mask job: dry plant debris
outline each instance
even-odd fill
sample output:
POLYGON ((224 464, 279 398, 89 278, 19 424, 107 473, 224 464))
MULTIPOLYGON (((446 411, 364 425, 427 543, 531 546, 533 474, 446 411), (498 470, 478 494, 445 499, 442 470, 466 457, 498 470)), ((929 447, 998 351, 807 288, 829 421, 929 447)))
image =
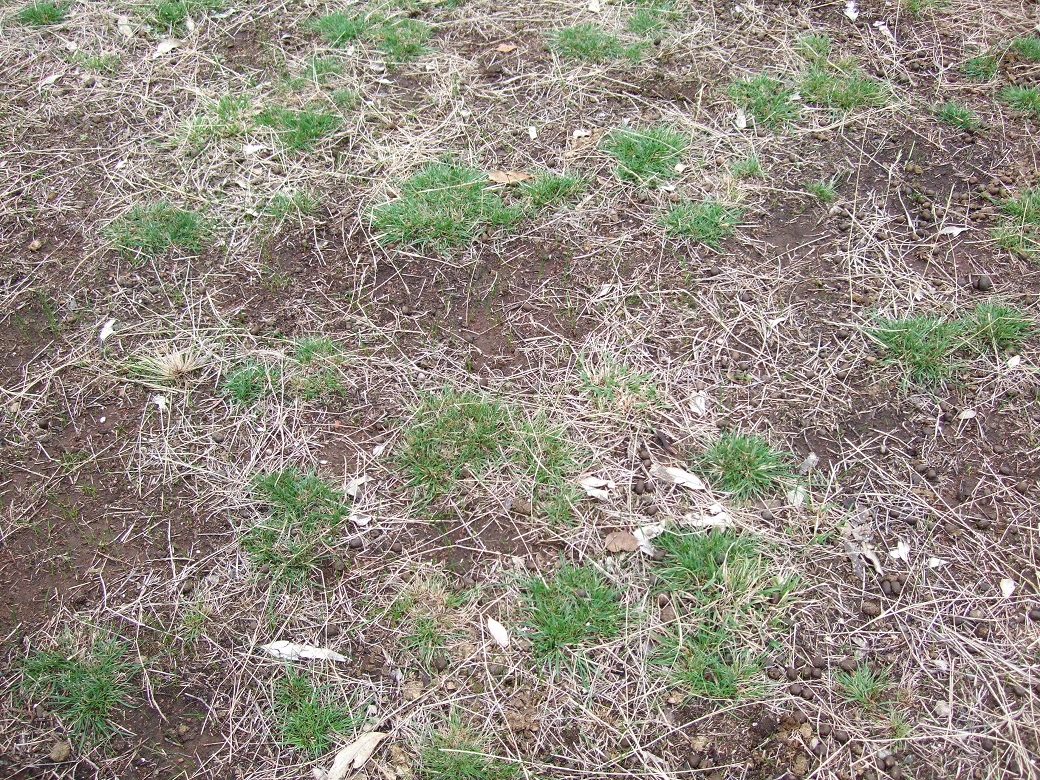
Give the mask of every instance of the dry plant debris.
POLYGON ((488 780, 499 778, 1026 778, 1040 774, 1038 568, 1040 204, 1040 45, 1037 6, 937 1, 793 3, 645 0, 504 4, 478 0, 370 0, 356 4, 216 0, 12 0, 0 13, 0 777, 41 778, 348 778, 488 780))

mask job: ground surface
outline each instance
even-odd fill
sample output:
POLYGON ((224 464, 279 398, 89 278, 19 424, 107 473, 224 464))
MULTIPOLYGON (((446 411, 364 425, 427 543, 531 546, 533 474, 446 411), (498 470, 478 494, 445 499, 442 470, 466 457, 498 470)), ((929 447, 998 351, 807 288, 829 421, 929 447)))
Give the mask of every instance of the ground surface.
MULTIPOLYGON (((0 23, 0 683, 0 776, 33 778, 305 778, 365 731, 387 733, 359 777, 1020 777, 1036 775, 1040 670, 1037 480, 1040 473, 1036 239, 1040 212, 1013 212, 1037 183, 1040 106, 1007 90, 1040 84, 1040 53, 1014 41, 1037 35, 1037 4, 895 2, 427 3, 367 6, 366 32, 337 40, 316 20, 361 6, 244 0, 240 3, 71 3, 52 21, 7 2, 0 23), (580 182, 560 198, 494 225, 456 205, 444 218, 465 234, 443 245, 392 232, 378 210, 408 195, 408 178, 438 163, 478 171, 570 175, 580 182), (878 340, 878 322, 970 317, 978 303, 1008 305, 1028 324, 1013 343, 951 348, 919 376, 878 340), (759 495, 744 499, 704 458, 714 442, 752 433, 771 445, 783 465, 759 495), (666 128, 682 141, 655 178, 628 176, 609 150, 622 129, 666 128), (851 107, 811 91, 807 74, 856 72, 881 91, 851 107), (719 233, 668 229, 669 209, 709 201, 735 215, 719 233), (776 118, 731 86, 764 73, 775 79, 788 115, 776 118), (334 650, 345 659, 284 661, 260 648, 279 639, 334 650), (588 23, 602 30, 598 46, 577 51, 557 32, 588 23), (704 478, 704 490, 670 484, 660 466, 679 466, 704 478), (295 135, 278 106, 317 123, 311 136, 295 135), (648 527, 655 553, 631 551, 629 532, 648 527), (302 493, 284 499, 261 481, 280 475, 302 493), (76 722, 77 702, 97 702, 95 727, 76 722), (829 36, 829 53, 815 61, 810 36, 829 36), (589 474, 605 482, 596 498, 580 484, 589 474), (489 617, 510 634, 503 649, 489 617)), ((525 183, 486 182, 506 208, 529 202, 525 183)))

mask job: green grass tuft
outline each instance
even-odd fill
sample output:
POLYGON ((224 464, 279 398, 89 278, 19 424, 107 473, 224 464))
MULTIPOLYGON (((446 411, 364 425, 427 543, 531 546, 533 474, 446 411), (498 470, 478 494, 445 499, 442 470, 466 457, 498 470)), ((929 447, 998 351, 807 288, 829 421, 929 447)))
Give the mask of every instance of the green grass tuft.
POLYGON ((980 349, 998 353, 1018 350, 1034 330, 1034 323, 1030 316, 1016 307, 998 302, 986 302, 977 304, 968 318, 969 335, 980 349))
POLYGON ((152 29, 169 34, 182 34, 186 32, 188 19, 193 15, 200 15, 210 12, 220 10, 223 6, 223 0, 159 0, 149 6, 146 14, 145 21, 152 29))
POLYGON ((1010 47, 1019 57, 1030 62, 1040 62, 1040 37, 1034 36, 1023 36, 1013 40, 1010 47))
POLYGON ((548 173, 543 173, 530 180, 523 182, 520 186, 520 194, 529 200, 532 206, 537 209, 549 207, 557 207, 578 195, 588 187, 588 180, 581 176, 564 174, 560 175, 548 173))
POLYGON ((188 132, 188 142, 201 149, 220 140, 244 136, 253 126, 252 103, 248 95, 223 95, 216 101, 207 106, 191 125, 188 132))
POLYGON ((63 23, 66 19, 69 6, 69 2, 54 2, 50 0, 43 0, 30 3, 20 8, 15 17, 20 23, 27 26, 40 27, 63 23))
POLYGON ((961 70, 967 79, 978 82, 989 81, 996 75, 999 70, 999 60, 995 55, 987 53, 968 58, 961 65, 961 70))
POLYGON ((642 44, 623 45, 617 37, 607 33, 602 28, 590 23, 585 23, 557 30, 551 38, 551 47, 561 58, 599 64, 607 61, 625 58, 638 61, 642 54, 642 44))
POLYGON ((512 780, 520 774, 520 765, 504 762, 489 756, 487 740, 462 724, 457 717, 451 717, 445 727, 434 731, 428 744, 422 748, 419 776, 423 780, 512 780))
POLYGON ((333 135, 340 125, 342 120, 338 114, 319 108, 307 108, 300 110, 294 110, 274 105, 260 113, 257 118, 259 124, 273 129, 284 146, 293 151, 306 151, 312 148, 321 140, 333 135))
POLYGON ((134 207, 128 212, 111 223, 105 231, 108 237, 119 251, 127 255, 155 256, 173 247, 192 252, 199 252, 211 237, 211 224, 201 215, 196 212, 180 209, 164 202, 134 207))
POLYGON ((354 731, 364 722, 364 714, 355 714, 338 702, 328 687, 316 687, 307 674, 288 669, 284 678, 275 682, 275 706, 274 717, 279 739, 282 743, 317 758, 327 753, 336 740, 337 735, 354 731))
POLYGON ((24 693, 54 712, 64 728, 81 743, 106 740, 114 731, 112 719, 118 709, 131 706, 132 680, 139 668, 131 661, 129 648, 121 642, 97 640, 87 651, 77 648, 68 641, 53 651, 37 651, 26 660, 22 669, 22 686, 24 693))
POLYGON ((375 22, 369 14, 357 12, 352 13, 342 12, 335 12, 322 16, 311 23, 311 27, 321 35, 327 43, 333 46, 344 46, 359 39, 373 27, 375 22))
POLYGON ((758 124, 773 128, 785 126, 797 119, 799 111, 798 105, 791 99, 795 91, 779 80, 765 74, 760 74, 751 78, 747 78, 731 83, 728 88, 728 95, 750 114, 758 124))
POLYGON ((591 642, 612 638, 619 633, 623 625, 624 612, 619 603, 620 594, 606 581, 596 568, 589 566, 579 567, 564 563, 551 578, 534 577, 527 584, 527 613, 531 631, 529 635, 535 657, 556 663, 563 660, 562 651, 591 642))
POLYGON ((506 205, 497 191, 489 187, 486 174, 476 169, 445 163, 434 163, 400 184, 400 198, 375 207, 372 212, 372 227, 382 240, 423 249, 430 248, 440 251, 468 243, 489 227, 511 227, 525 216, 525 210, 519 205, 506 205))
POLYGON ((734 177, 738 179, 749 178, 759 178, 764 177, 765 173, 758 156, 753 154, 746 158, 734 160, 729 165, 730 171, 734 177))
POLYGON ((737 206, 725 204, 709 199, 698 203, 684 202, 673 205, 661 220, 668 235, 682 237, 703 243, 718 249, 722 239, 733 234, 743 215, 743 210, 737 206))
POLYGON ((646 186, 652 186, 673 178, 677 173, 676 169, 688 145, 688 138, 667 125, 659 125, 640 130, 615 128, 601 141, 601 148, 617 161, 616 173, 619 178, 646 186))
POLYGON ((960 368, 954 352, 964 343, 964 330, 962 322, 926 315, 919 315, 902 319, 882 319, 867 332, 887 350, 887 361, 899 364, 909 379, 916 383, 930 385, 943 383, 960 368))
POLYGON ((1001 99, 1013 109, 1040 117, 1040 90, 1036 87, 1016 86, 1005 87, 1000 94, 1001 99))
POLYGON ((824 205, 828 205, 834 202, 838 199, 837 184, 837 176, 818 182, 811 182, 805 185, 807 192, 818 201, 824 205))
POLYGON ((320 359, 337 357, 343 354, 344 350, 342 345, 327 336, 306 336, 296 339, 293 355, 300 364, 307 365, 320 359))
POLYGON ((954 102, 948 102, 935 108, 935 115, 939 121, 964 131, 973 131, 980 126, 981 122, 976 113, 970 108, 954 102))
POLYGON ((343 494, 314 473, 304 474, 291 468, 259 475, 253 482, 253 495, 267 506, 266 516, 254 524, 243 536, 241 544, 255 568, 265 567, 272 581, 285 586, 295 586, 304 582, 327 547, 335 541, 348 513, 343 494))
POLYGON ((278 380, 281 373, 279 368, 256 362, 248 362, 231 371, 226 377, 221 388, 223 393, 230 398, 233 403, 242 406, 249 406, 274 391, 274 385, 278 380))
POLYGON ((885 105, 889 92, 880 81, 867 77, 851 65, 837 70, 814 67, 804 76, 801 86, 802 98, 807 102, 848 111, 862 107, 885 105))
POLYGON ((887 699, 891 683, 887 669, 872 670, 866 665, 860 665, 856 670, 850 673, 840 671, 835 676, 835 681, 838 689, 846 702, 856 703, 869 712, 878 712, 887 699))
POLYGON ((580 359, 579 377, 582 383, 581 389, 599 411, 612 411, 624 414, 634 411, 644 411, 655 406, 659 398, 659 391, 652 375, 638 371, 608 355, 600 354, 595 355, 583 354, 580 359))
POLYGON ((576 452, 561 429, 540 418, 531 418, 521 410, 483 396, 449 390, 439 394, 426 396, 415 409, 403 432, 403 445, 397 450, 396 459, 407 483, 421 502, 429 502, 453 490, 465 473, 484 475, 499 474, 506 478, 519 481, 535 490, 536 497, 558 491, 576 465, 576 452))
POLYGON ((312 23, 312 27, 332 46, 344 46, 356 41, 363 41, 377 46, 391 64, 403 63, 416 59, 424 53, 431 31, 429 24, 414 18, 389 16, 378 10, 350 12, 336 12, 320 17, 312 23))
POLYGON ((786 453, 773 449, 765 439, 753 434, 726 433, 707 447, 701 459, 701 467, 713 487, 729 492, 742 501, 763 497, 775 492, 792 480, 789 457, 786 453))

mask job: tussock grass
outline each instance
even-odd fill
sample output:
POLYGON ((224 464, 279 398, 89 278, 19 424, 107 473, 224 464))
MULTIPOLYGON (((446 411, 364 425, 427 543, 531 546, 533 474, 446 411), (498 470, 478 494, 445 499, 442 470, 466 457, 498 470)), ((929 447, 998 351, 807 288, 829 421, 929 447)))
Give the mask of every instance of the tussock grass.
POLYGON ((601 148, 616 160, 616 174, 620 179, 646 186, 653 186, 673 178, 677 175, 676 166, 680 163, 688 145, 688 138, 667 125, 659 125, 640 129, 617 128, 608 133, 601 143, 601 148))
POLYGON ((899 319, 882 319, 868 332, 886 351, 886 360, 899 364, 912 382, 924 384, 939 384, 950 379, 958 369, 960 364, 955 355, 958 348, 963 345, 964 328, 959 321, 928 315, 917 316, 899 319))
POLYGON ((1040 88, 1018 85, 1011 85, 1001 90, 1000 97, 1006 104, 1014 110, 1040 117, 1040 88))
POLYGON ((763 73, 731 83, 728 88, 729 96, 749 113, 758 124, 772 128, 783 127, 793 122, 799 115, 798 104, 792 99, 796 91, 776 78, 763 73))
POLYGON ((274 703, 274 717, 279 740, 286 745, 314 757, 321 757, 330 750, 339 735, 348 734, 358 728, 364 720, 363 710, 357 713, 340 701, 329 686, 316 685, 307 673, 287 668, 285 675, 275 682, 274 703))
POLYGON ((976 129, 981 125, 981 121, 975 112, 969 107, 953 102, 948 102, 935 108, 935 116, 943 123, 964 131, 971 131, 976 129))
POLYGON ((23 25, 34 27, 41 27, 59 24, 66 20, 70 3, 64 2, 55 2, 51 0, 42 0, 22 6, 14 17, 23 25))
POLYGON ((210 221, 197 212, 179 208, 165 202, 159 202, 154 204, 133 206, 128 212, 111 223, 105 233, 119 251, 128 255, 141 255, 146 257, 158 255, 172 248, 193 252, 197 252, 204 248, 212 236, 212 227, 210 221))
POLYGON ((257 122, 261 125, 273 129, 281 143, 290 150, 301 152, 310 150, 320 141, 333 135, 342 123, 342 117, 332 111, 314 107, 296 110, 274 105, 266 109, 257 116, 257 122))
POLYGON ((642 46, 638 44, 623 44, 616 36, 609 34, 599 27, 589 22, 557 30, 551 37, 551 47, 561 58, 598 64, 612 60, 625 58, 638 61, 642 54, 642 46))
POLYGON ((1026 257, 1035 258, 1040 252, 1040 188, 1028 188, 1001 202, 1001 225, 994 230, 994 236, 1002 247, 1019 253, 1026 257))
POLYGON ((701 467, 712 485, 728 492, 743 501, 766 496, 777 491, 792 479, 789 455, 773 448, 765 439, 753 434, 725 433, 709 445, 701 458, 701 467))
POLYGON ((624 613, 619 603, 620 595, 594 567, 564 564, 550 577, 534 577, 526 583, 527 603, 527 614, 531 631, 530 637, 534 654, 537 658, 556 664, 564 662, 564 650, 577 648, 586 643, 611 638, 620 632, 624 623, 624 613))
POLYGON ((421 749, 421 764, 418 776, 424 780, 512 780, 520 775, 520 765, 499 761, 488 754, 488 739, 471 728, 464 726, 457 715, 452 715, 443 726, 433 731, 427 743, 421 749))
POLYGON ((701 202, 685 202, 673 205, 661 219, 661 223, 669 236, 686 238, 706 244, 717 249, 721 244, 723 238, 733 235, 743 215, 743 209, 737 206, 725 204, 715 200, 709 199, 701 202))

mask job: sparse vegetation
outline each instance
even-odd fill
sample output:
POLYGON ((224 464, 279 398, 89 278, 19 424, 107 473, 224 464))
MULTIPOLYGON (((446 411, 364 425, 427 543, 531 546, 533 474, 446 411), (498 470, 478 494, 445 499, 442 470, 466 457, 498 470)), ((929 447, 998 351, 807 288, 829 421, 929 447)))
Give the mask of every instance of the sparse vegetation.
POLYGON ((189 18, 199 16, 221 9, 223 5, 223 0, 157 0, 148 7, 144 21, 157 32, 169 34, 184 34, 189 18))
POLYGON ((1014 110, 1040 117, 1040 88, 1014 85, 1004 88, 1000 94, 1001 99, 1014 110))
POLYGON ((743 210, 739 207, 708 199, 699 203, 687 202, 677 204, 670 209, 661 220, 669 236, 682 237, 706 244, 718 249, 722 239, 733 234, 743 214, 743 210))
POLYGON ((451 717, 444 726, 434 731, 428 743, 421 749, 421 765, 419 775, 424 780, 511 780, 519 775, 519 766, 496 759, 487 754, 487 740, 462 724, 458 717, 451 717))
POLYGON ((1013 40, 1010 48, 1017 56, 1029 62, 1040 62, 1040 37, 1036 36, 1022 36, 1013 40))
POLYGON ((426 50, 426 43, 430 34, 429 25, 418 19, 386 13, 379 8, 361 8, 354 11, 334 12, 321 17, 313 22, 313 27, 331 46, 344 46, 356 41, 362 41, 376 46, 391 64, 404 63, 420 57, 426 50))
POLYGON ((981 123, 977 115, 971 108, 952 102, 948 102, 935 109, 936 116, 940 121, 963 131, 972 131, 978 128, 981 123))
POLYGON ((280 370, 276 367, 256 362, 248 362, 231 371, 226 377, 222 385, 223 393, 238 405, 248 406, 275 390, 274 386, 280 376, 280 370))
POLYGON ((590 23, 584 23, 556 31, 552 38, 552 48, 562 59, 582 61, 599 64, 610 60, 625 58, 638 61, 643 51, 640 44, 622 44, 617 37, 606 33, 602 28, 590 23))
POLYGON ((765 439, 753 434, 725 433, 709 445, 702 457, 702 467, 711 484, 743 501, 770 495, 791 481, 792 475, 789 458, 786 454, 771 447, 765 439))
POLYGON ((923 384, 939 384, 951 378, 960 365, 954 354, 963 343, 963 328, 960 322, 929 315, 919 315, 911 317, 898 319, 882 319, 868 332, 886 351, 886 359, 901 366, 911 381, 923 384))
POLYGON ((66 20, 69 4, 65 2, 55 2, 51 0, 37 0, 21 7, 16 16, 17 20, 26 26, 39 27, 59 24, 66 20))
POLYGON ((810 182, 805 185, 806 190, 811 196, 824 205, 829 205, 833 203, 838 199, 837 185, 838 181, 836 176, 829 179, 817 182, 810 182))
POLYGON ((578 647, 586 643, 609 638, 616 635, 622 629, 624 616, 619 603, 620 595, 595 569, 564 564, 550 578, 536 577, 527 582, 528 605, 527 610, 532 631, 531 636, 533 651, 538 658, 559 664, 565 660, 564 651, 578 647))
POLYGON ((363 717, 355 714, 340 702, 329 686, 317 686, 306 673, 289 669, 282 678, 276 681, 274 698, 275 714, 279 738, 282 743, 316 758, 327 753, 337 736, 351 732, 363 723, 363 717))
POLYGON ((616 160, 616 173, 619 178, 646 186, 654 186, 675 177, 677 173, 676 167, 680 162, 688 144, 688 138, 668 126, 660 125, 639 129, 616 129, 607 134, 600 147, 616 160))
POLYGON ((1040 188, 1029 188, 1022 191, 1016 196, 1004 200, 1001 204, 1001 224, 994 232, 994 236, 1000 245, 1007 249, 1017 252, 1026 257, 1036 257, 1040 250, 1040 188))
POLYGON ((1032 319, 1024 312, 1016 307, 998 302, 988 302, 976 305, 969 318, 970 336, 982 350, 999 353, 1019 349, 1034 329, 1032 319))
POLYGON ((868 664, 860 664, 852 673, 841 671, 836 674, 835 680, 846 702, 854 702, 869 711, 875 711, 881 708, 888 696, 890 685, 888 669, 872 669, 868 664))
POLYGON ((276 106, 265 109, 257 117, 258 123, 274 130, 280 142, 287 148, 293 151, 309 151, 320 141, 333 135, 342 122, 341 117, 336 113, 318 108, 308 108, 297 110, 276 106))
POLYGON ((780 80, 766 74, 759 75, 734 82, 729 86, 728 91, 731 98, 748 112, 759 124, 773 128, 785 126, 791 123, 798 117, 799 109, 793 98, 795 90, 787 86, 780 80))
POLYGON ((589 184, 583 176, 565 174, 561 175, 542 173, 530 180, 523 182, 521 186, 521 194, 527 198, 535 209, 540 209, 550 207, 556 207, 579 195, 589 184))
POLYGON ((974 81, 987 81, 993 78, 999 70, 999 61, 996 56, 987 53, 981 54, 967 59, 961 64, 961 69, 967 79, 974 81))
POLYGON ((155 256, 172 248, 180 249, 189 252, 198 252, 203 248, 212 235, 212 226, 199 212, 182 209, 163 202, 135 206, 108 226, 106 234, 118 250, 127 255, 155 256))

